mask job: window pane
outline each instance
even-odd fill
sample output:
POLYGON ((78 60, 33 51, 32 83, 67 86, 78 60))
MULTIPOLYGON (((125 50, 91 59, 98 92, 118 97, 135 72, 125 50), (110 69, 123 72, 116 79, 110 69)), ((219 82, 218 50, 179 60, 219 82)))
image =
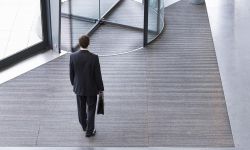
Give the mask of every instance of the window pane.
POLYGON ((164 0, 149 0, 148 9, 148 39, 147 41, 149 42, 155 39, 161 32, 164 26, 164 0))
POLYGON ((42 41, 43 41, 42 31, 41 18, 41 8, 40 0, 0 0, 0 16, 1 20, 0 25, 0 60, 1 60, 18 52, 42 41))

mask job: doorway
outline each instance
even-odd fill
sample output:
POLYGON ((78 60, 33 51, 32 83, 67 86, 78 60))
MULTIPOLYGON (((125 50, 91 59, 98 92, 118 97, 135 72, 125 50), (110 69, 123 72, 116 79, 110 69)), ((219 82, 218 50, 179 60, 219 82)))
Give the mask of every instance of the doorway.
MULTIPOLYGON (((91 37, 97 30, 102 28, 102 25, 113 26, 111 27, 119 28, 122 30, 126 29, 130 31, 134 31, 138 33, 134 36, 140 36, 140 42, 137 42, 139 47, 146 46, 146 44, 150 42, 148 39, 148 33, 154 33, 149 31, 150 27, 144 28, 149 25, 151 20, 158 20, 156 19, 149 19, 153 16, 157 18, 157 15, 144 15, 150 13, 158 13, 161 11, 151 11, 151 7, 154 2, 158 6, 159 2, 164 0, 100 0, 61 0, 61 10, 62 24, 66 25, 68 29, 61 32, 62 34, 62 43, 65 43, 61 47, 65 49, 69 50, 73 52, 79 50, 78 41, 79 37, 83 35, 87 35, 91 37), (145 21, 150 22, 145 24, 145 21)), ((160 7, 157 7, 156 9, 160 9, 160 7)), ((154 23, 157 25, 157 22, 154 23)), ((131 41, 126 42, 132 42, 131 41)))

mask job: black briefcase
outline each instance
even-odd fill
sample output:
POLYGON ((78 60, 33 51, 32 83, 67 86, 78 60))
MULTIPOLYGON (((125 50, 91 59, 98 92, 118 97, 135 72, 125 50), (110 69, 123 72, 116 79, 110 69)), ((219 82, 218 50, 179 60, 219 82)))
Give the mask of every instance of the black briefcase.
POLYGON ((97 114, 101 114, 104 115, 104 96, 103 95, 99 95, 98 102, 97 110, 97 114))

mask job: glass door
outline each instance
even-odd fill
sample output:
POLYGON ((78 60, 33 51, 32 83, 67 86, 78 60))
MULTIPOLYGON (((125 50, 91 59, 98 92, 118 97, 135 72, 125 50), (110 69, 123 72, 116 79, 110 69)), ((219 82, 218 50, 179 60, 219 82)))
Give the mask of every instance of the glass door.
POLYGON ((88 35, 91 29, 95 26, 99 19, 99 0, 61 0, 61 49, 68 51, 74 51, 74 49, 77 49, 79 37, 83 35, 88 35))
POLYGON ((158 37, 158 36, 162 31, 164 27, 165 22, 164 21, 164 0, 145 0, 145 5, 144 30, 144 46, 148 44, 158 37))
POLYGON ((43 0, 0 0, 0 16, 1 20, 0 25, 0 68, 3 68, 14 63, 18 61, 34 54, 42 50, 48 49, 49 45, 48 40, 48 32, 47 34, 48 27, 47 21, 49 17, 46 13, 47 11, 47 3, 43 0))
MULTIPOLYGON (((79 49, 78 43, 78 39, 83 35, 87 35, 91 36, 97 29, 103 25, 106 25, 106 29, 105 27, 100 30, 101 32, 104 29, 112 30, 113 34, 119 35, 116 40, 124 39, 123 43, 135 43, 129 45, 125 48, 129 49, 137 47, 145 46, 155 39, 156 39, 163 29, 164 25, 164 0, 61 0, 62 11, 61 15, 62 29, 61 33, 63 46, 61 46, 64 50, 64 46, 72 51, 79 49), (126 37, 128 33, 129 31, 129 38, 126 37), (128 32, 124 31, 128 29, 128 32), (137 39, 135 40, 129 40, 131 39, 137 39)), ((96 43, 102 41, 108 41, 106 40, 100 40, 100 36, 98 36, 99 41, 95 41, 96 43)), ((110 44, 108 43, 104 43, 101 45, 110 44)))
POLYGON ((107 16, 107 13, 111 12, 112 9, 116 7, 115 6, 121 1, 119 0, 99 0, 100 2, 100 18, 105 18, 103 17, 107 16))
POLYGON ((114 9, 110 15, 106 16, 104 19, 109 22, 114 23, 118 25, 123 25, 129 27, 133 27, 139 29, 143 29, 144 11, 144 5, 143 0, 122 0, 119 5, 119 6, 114 9))
POLYGON ((41 42, 43 41, 42 27, 41 18, 41 5, 40 0, 1 0, 0 3, 0 16, 1 20, 0 27, 0 60, 10 56, 23 50, 31 46, 41 42))
POLYGON ((99 19, 99 0, 61 0, 62 8, 62 15, 65 16, 72 15, 73 18, 80 18, 83 20, 85 19, 86 21, 90 20, 94 21, 99 19))

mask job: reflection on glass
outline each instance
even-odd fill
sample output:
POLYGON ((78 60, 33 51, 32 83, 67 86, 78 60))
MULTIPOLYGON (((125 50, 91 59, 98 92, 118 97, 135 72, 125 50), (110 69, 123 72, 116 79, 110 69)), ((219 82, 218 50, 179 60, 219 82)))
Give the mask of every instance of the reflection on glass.
POLYGON ((114 9, 110 15, 106 18, 105 19, 109 21, 125 25, 136 27, 143 29, 144 13, 144 5, 142 2, 142 0, 122 0, 117 8, 114 9))
POLYGON ((73 19, 72 20, 72 31, 71 29, 72 33, 71 32, 72 36, 72 45, 70 46, 74 47, 78 45, 78 41, 79 39, 82 35, 86 35, 94 25, 94 23, 92 23, 85 21, 81 21, 73 19))
POLYGON ((62 4, 62 13, 69 14, 69 1, 71 4, 71 13, 72 15, 86 18, 99 19, 99 0, 66 0, 61 0, 62 4))
POLYGON ((100 0, 100 17, 101 17, 107 13, 114 5, 120 1, 121 0, 100 0))
POLYGON ((99 18, 99 0, 61 0, 61 11, 62 15, 61 20, 61 48, 65 50, 68 50, 77 46, 78 44, 78 40, 82 35, 86 35, 92 28, 95 24, 96 22, 99 18), (72 16, 71 20, 68 18, 70 17, 66 16, 71 14, 72 16), (70 5, 72 7, 69 9, 70 5))
POLYGON ((111 9, 114 5, 120 1, 121 0, 70 0, 72 1, 66 0, 61 0, 62 6, 62 13, 67 14, 69 14, 69 1, 71 4, 71 13, 72 15, 86 18, 90 19, 99 19, 111 9))
POLYGON ((162 30, 164 26, 164 0, 149 0, 148 9, 148 35, 147 39, 148 43, 155 39, 160 33, 162 30))
POLYGON ((0 0, 0 16, 1 20, 0 25, 0 60, 1 60, 14 54, 33 45, 43 41, 42 30, 41 19, 40 0, 0 0))

